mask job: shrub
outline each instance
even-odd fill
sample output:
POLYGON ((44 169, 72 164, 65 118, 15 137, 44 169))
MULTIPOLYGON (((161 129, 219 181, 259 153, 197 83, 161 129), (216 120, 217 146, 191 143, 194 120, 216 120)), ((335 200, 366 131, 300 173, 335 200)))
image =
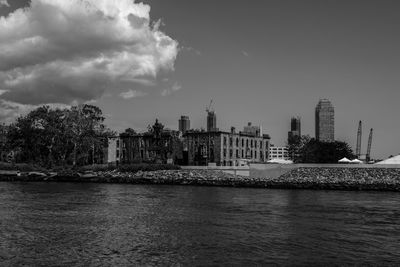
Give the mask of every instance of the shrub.
POLYGON ((168 170, 176 170, 180 169, 180 166, 171 164, 159 164, 139 163, 135 163, 133 164, 122 164, 117 166, 115 165, 92 165, 84 166, 79 168, 79 171, 83 172, 88 171, 95 171, 93 172, 102 171, 108 171, 117 170, 121 172, 132 172, 134 173, 140 171, 147 171, 168 170))
POLYGON ((34 171, 38 171, 42 172, 47 170, 46 169, 42 167, 33 164, 23 163, 19 163, 15 164, 11 163, 0 162, 0 170, 12 170, 25 172, 34 171))
POLYGON ((122 165, 118 166, 118 170, 122 172, 129 172, 148 171, 167 170, 179 170, 181 166, 169 164, 151 164, 143 163, 141 164, 136 164, 122 165))

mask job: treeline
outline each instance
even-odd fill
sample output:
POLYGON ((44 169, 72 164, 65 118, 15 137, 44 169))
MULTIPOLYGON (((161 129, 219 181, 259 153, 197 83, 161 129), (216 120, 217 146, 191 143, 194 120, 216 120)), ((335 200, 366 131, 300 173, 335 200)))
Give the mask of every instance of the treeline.
POLYGON ((107 146, 107 137, 115 134, 104 125, 104 117, 100 108, 86 104, 63 109, 57 108, 53 109, 48 106, 42 106, 17 119, 15 123, 11 124, 8 130, 7 136, 6 149, 12 153, 14 162, 25 162, 47 167, 71 165, 84 165, 94 163, 101 163, 104 152, 107 146))
POLYGON ((340 141, 328 142, 322 142, 315 139, 307 135, 303 136, 294 136, 289 139, 288 144, 288 152, 291 157, 295 163, 338 163, 338 159, 339 160, 345 157, 351 159, 356 157, 353 152, 350 146, 345 142, 340 141))

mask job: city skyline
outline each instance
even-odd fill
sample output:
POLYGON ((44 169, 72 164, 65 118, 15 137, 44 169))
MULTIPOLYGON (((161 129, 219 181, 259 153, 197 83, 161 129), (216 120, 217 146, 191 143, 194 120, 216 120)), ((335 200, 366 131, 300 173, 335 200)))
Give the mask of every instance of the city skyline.
MULTIPOLYGON (((206 127, 206 106, 213 98, 218 128, 228 131, 231 126, 241 128, 248 120, 262 127, 276 145, 285 145, 292 115, 302 117, 302 133, 314 136, 314 108, 320 98, 329 98, 335 106, 336 139, 348 142, 355 152, 358 120, 362 120, 367 128, 374 128, 374 138, 372 144, 372 158, 383 158, 400 153, 400 146, 397 141, 400 131, 397 115, 400 111, 396 100, 400 98, 398 75, 400 56, 397 48, 400 44, 398 32, 400 4, 394 1, 348 1, 344 2, 296 1, 272 1, 254 2, 245 6, 242 2, 230 1, 207 2, 146 0, 143 5, 129 1, 118 1, 118 8, 113 9, 105 5, 100 8, 111 17, 119 18, 120 24, 110 24, 89 12, 75 12, 78 1, 69 1, 69 7, 62 1, 34 1, 36 6, 14 12, 21 7, 28 7, 30 0, 1 1, 0 14, 4 18, 0 27, 0 44, 7 53, 0 53, 0 122, 9 122, 17 115, 41 104, 67 105, 86 102, 98 105, 107 115, 106 123, 112 128, 121 131, 129 127, 139 131, 145 130, 149 122, 157 117, 169 128, 178 129, 178 117, 184 114, 189 116, 193 128, 206 127), (80 73, 89 75, 83 78, 78 71, 70 71, 57 65, 61 61, 66 61, 65 67, 86 66, 101 53, 108 56, 107 51, 120 52, 121 41, 110 33, 133 34, 124 24, 124 16, 119 16, 118 10, 133 11, 137 16, 131 16, 130 23, 138 29, 166 37, 159 50, 146 49, 151 40, 139 34, 145 55, 140 54, 130 46, 129 62, 110 56, 109 62, 116 63, 106 75, 101 71, 106 64, 94 65, 80 73), (42 31, 15 24, 17 15, 32 25, 31 19, 52 27, 42 27, 42 31), (66 36, 58 34, 59 30, 73 29, 78 17, 88 25, 82 33, 72 30, 66 36), (42 39, 52 45, 43 50, 39 44, 36 50, 24 47, 29 37, 35 37, 38 45, 42 39), (86 34, 99 28, 99 24, 109 34, 107 38, 86 34), (56 19, 57 9, 68 15, 63 29, 56 19), (142 64, 143 55, 155 60, 149 65, 142 64), (146 27, 160 20, 156 29, 150 32, 146 27), (130 65, 136 71, 126 76, 126 64, 130 65), (26 90, 22 77, 33 79, 26 90), (18 77, 16 61, 25 74, 18 77), (58 86, 45 89, 44 84, 58 86), (32 64, 36 64, 41 69, 33 69, 32 64), (16 77, 11 82, 7 77, 16 77), (14 32, 22 32, 18 37, 14 32)), ((362 144, 367 144, 367 136, 363 136, 362 144)))

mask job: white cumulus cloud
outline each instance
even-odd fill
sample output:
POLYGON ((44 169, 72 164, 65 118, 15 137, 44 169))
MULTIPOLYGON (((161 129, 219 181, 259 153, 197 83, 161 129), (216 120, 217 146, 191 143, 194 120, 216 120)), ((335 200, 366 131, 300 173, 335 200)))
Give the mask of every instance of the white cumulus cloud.
POLYGON ((182 86, 177 83, 174 83, 171 88, 168 88, 161 91, 161 95, 164 96, 170 95, 171 94, 182 89, 182 86))
MULTIPOLYGON (((30 105, 37 105, 49 103, 61 103, 66 104, 89 101, 101 97, 106 91, 119 90, 128 90, 135 84, 152 84, 151 80, 162 70, 173 70, 178 51, 178 42, 159 30, 159 23, 152 24, 150 20, 150 6, 130 0, 32 0, 29 8, 17 9, 6 17, 0 17, 0 87, 3 91, 0 97, 4 103, 12 103, 30 105)), ((7 2, 0 0, 2 4, 7 2)))
POLYGON ((133 89, 129 90, 125 92, 123 92, 119 94, 120 96, 121 97, 125 99, 129 99, 133 98, 146 96, 147 94, 144 92, 136 90, 131 90, 133 89))

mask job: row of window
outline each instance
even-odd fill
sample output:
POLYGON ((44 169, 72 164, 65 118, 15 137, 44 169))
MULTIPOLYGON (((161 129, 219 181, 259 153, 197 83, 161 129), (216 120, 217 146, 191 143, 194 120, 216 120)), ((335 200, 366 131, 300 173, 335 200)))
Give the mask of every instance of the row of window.
MULTIPOLYGON (((257 158, 257 154, 258 155, 260 155, 261 159, 263 157, 263 153, 261 149, 259 152, 259 154, 257 152, 255 149, 254 154, 253 151, 254 150, 250 150, 249 152, 249 155, 245 155, 245 150, 242 149, 240 154, 240 150, 236 148, 235 153, 236 158, 245 158, 248 156, 251 158, 253 158, 253 155, 254 155, 254 158, 257 158), (241 153, 241 157, 240 155, 241 153)), ((231 148, 229 151, 229 158, 233 158, 233 151, 231 148)), ((227 156, 227 150, 225 149, 223 149, 223 157, 226 158, 227 156)), ((268 152, 265 152, 265 158, 268 158, 268 152)))
MULTIPOLYGON (((261 140, 259 141, 251 139, 249 143, 249 139, 242 138, 240 142, 240 138, 236 138, 230 137, 229 140, 229 146, 231 146, 232 147, 234 142, 233 140, 235 139, 236 148, 237 146, 238 148, 241 141, 241 146, 244 147, 246 143, 246 147, 251 147, 252 149, 254 145, 255 148, 262 148, 263 146, 263 141, 261 140)), ((227 144, 227 138, 228 137, 224 136, 223 141, 223 145, 226 146, 227 144)), ((268 142, 265 142, 265 149, 268 149, 268 142)))

